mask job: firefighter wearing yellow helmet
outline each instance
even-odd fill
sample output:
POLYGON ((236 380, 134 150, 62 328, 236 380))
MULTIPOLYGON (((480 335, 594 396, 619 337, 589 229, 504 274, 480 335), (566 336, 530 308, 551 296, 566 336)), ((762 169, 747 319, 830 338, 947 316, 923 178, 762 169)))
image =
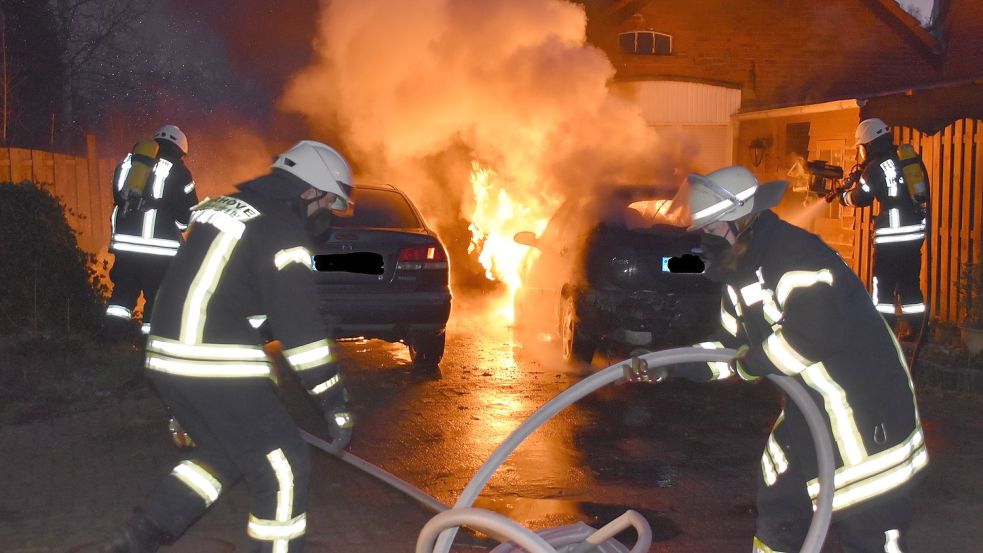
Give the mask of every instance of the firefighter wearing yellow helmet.
MULTIPOLYGON (((836 461, 834 518, 844 550, 854 552, 902 551, 911 511, 908 494, 915 476, 926 466, 928 459, 910 375, 895 337, 866 296, 866 289, 841 258, 818 237, 781 219, 770 209, 779 203, 787 183, 779 181, 762 184, 744 167, 732 166, 705 175, 691 174, 679 198, 689 202, 693 230, 701 231, 707 277, 724 284, 719 331, 698 346, 710 349, 732 348, 742 352, 737 361, 679 365, 668 369, 668 375, 699 381, 719 380, 734 376, 751 381, 773 373, 795 378, 808 389, 832 431, 836 461)), ((784 409, 775 422, 760 461, 756 532, 752 550, 758 553, 799 551, 807 533, 818 492, 816 455, 805 418, 794 402, 785 397, 784 409)), ((632 378, 642 382, 660 377, 641 371, 632 378)))
POLYGON ((205 201, 194 207, 187 243, 180 248, 160 288, 146 350, 147 375, 196 448, 156 488, 142 511, 102 549, 110 553, 152 552, 180 537, 230 485, 244 479, 251 495, 247 532, 251 551, 294 553, 301 551, 307 523, 306 513, 310 467, 308 447, 275 391, 270 364, 262 346, 266 338, 280 341, 285 359, 325 416, 334 447, 342 449, 350 440, 354 421, 347 407, 347 397, 326 325, 316 305, 312 257, 306 224, 325 210, 345 211, 352 202, 352 173, 346 160, 329 145, 303 140, 277 157, 269 174, 239 185, 237 193, 205 201))

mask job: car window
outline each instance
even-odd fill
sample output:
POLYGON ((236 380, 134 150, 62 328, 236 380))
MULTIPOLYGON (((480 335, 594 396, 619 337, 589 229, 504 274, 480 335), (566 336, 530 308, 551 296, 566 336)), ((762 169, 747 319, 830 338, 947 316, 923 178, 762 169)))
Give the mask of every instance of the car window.
POLYGON ((688 221, 672 199, 652 199, 632 202, 625 209, 625 224, 629 229, 650 227, 657 224, 684 227, 688 226, 688 221))
POLYGON ((667 194, 665 190, 655 189, 636 188, 615 191, 606 197, 599 198, 593 209, 593 215, 598 223, 614 228, 645 229, 660 225, 667 225, 686 228, 689 224, 688 209, 667 194))
POLYGON ((561 206, 551 219, 547 227, 540 237, 540 242, 559 248, 570 243, 579 243, 592 223, 584 214, 590 203, 589 198, 581 197, 568 200, 561 206))
POLYGON ((396 192, 376 189, 361 188, 356 190, 354 200, 354 209, 351 217, 335 217, 333 223, 335 227, 361 227, 398 229, 403 228, 419 228, 423 226, 404 196, 396 192))

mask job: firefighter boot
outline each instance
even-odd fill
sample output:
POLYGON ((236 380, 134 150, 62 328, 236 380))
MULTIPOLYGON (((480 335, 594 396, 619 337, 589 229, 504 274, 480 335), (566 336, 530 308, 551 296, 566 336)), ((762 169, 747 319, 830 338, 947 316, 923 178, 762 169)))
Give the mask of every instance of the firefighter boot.
POLYGON ((136 515, 132 521, 122 528, 118 534, 110 540, 100 549, 100 553, 155 553, 161 545, 169 542, 170 540, 166 533, 147 517, 142 515, 136 515))

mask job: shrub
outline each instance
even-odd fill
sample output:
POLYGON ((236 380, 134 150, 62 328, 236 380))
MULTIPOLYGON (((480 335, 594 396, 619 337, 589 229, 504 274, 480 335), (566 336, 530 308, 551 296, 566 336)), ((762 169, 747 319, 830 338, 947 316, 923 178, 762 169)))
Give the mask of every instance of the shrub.
POLYGON ((963 318, 962 324, 976 328, 983 328, 983 262, 978 262, 974 264, 966 263, 962 265, 957 282, 957 286, 959 301, 959 308, 963 318))
POLYGON ((29 332, 50 334, 93 333, 99 326, 103 310, 103 298, 107 288, 94 269, 95 257, 79 249, 74 230, 68 225, 64 205, 44 187, 28 181, 15 184, 0 182, 0 291, 0 334, 18 334, 29 332))

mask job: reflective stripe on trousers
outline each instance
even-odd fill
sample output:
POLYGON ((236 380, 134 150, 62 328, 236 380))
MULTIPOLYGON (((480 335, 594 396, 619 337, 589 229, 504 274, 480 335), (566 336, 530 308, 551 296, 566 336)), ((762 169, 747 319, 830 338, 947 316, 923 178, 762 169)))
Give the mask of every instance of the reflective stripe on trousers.
POLYGON ((306 513, 293 516, 294 492, 294 477, 292 468, 285 454, 280 448, 269 453, 267 457, 277 480, 278 490, 276 496, 275 519, 262 519, 250 513, 247 534, 254 539, 265 542, 270 542, 272 546, 272 553, 288 553, 290 541, 302 537, 306 531, 306 513))

